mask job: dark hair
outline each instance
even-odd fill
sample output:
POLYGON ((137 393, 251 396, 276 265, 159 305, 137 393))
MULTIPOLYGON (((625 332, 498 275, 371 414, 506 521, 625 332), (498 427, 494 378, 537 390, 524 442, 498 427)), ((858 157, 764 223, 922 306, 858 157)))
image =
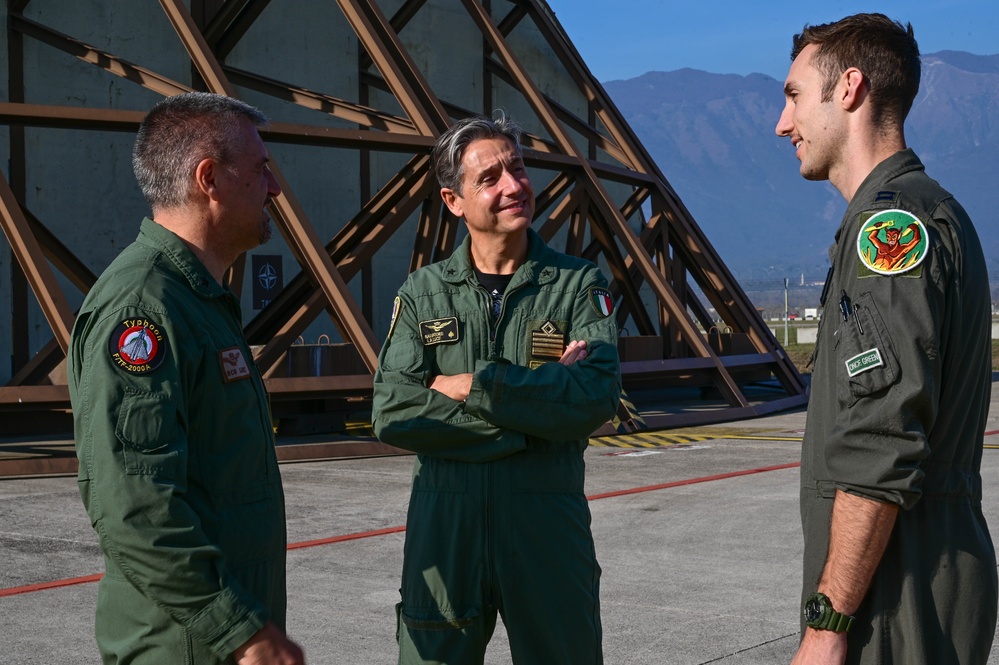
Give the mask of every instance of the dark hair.
POLYGON ((918 92, 921 72, 920 55, 911 24, 903 24, 878 13, 852 15, 833 23, 804 27, 802 33, 794 35, 791 56, 792 62, 807 45, 814 44, 818 47, 812 63, 824 75, 822 101, 830 101, 839 76, 850 67, 857 67, 863 74, 868 86, 874 122, 882 126, 889 123, 903 124, 918 92))
POLYGON ((201 92, 194 92, 168 97, 156 104, 145 117, 140 126, 133 149, 132 161, 135 174, 144 197, 153 210, 179 206, 187 201, 193 185, 193 174, 198 163, 207 158, 211 158, 224 165, 230 162, 241 141, 241 120, 245 118, 258 127, 267 125, 267 118, 261 111, 241 101, 223 95, 201 92))
POLYGON ((496 120, 481 116, 475 116, 459 120, 440 136, 432 148, 431 157, 436 176, 441 188, 449 189, 460 195, 464 172, 462 160, 466 148, 472 143, 479 140, 506 137, 521 153, 520 140, 522 129, 505 115, 501 115, 496 120))

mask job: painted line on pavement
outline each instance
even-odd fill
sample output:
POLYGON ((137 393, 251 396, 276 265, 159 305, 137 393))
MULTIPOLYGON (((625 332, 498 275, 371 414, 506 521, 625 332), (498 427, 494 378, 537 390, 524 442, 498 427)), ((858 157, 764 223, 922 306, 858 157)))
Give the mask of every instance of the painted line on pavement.
MULTIPOLYGON (((739 471, 654 485, 597 494, 586 496, 589 501, 660 490, 773 471, 797 467, 799 463, 787 464, 739 471)), ((102 578, 103 574, 90 575, 2 589, 0 589, 0 597, 4 597, 95 582, 102 578)), ((405 525, 342 535, 327 538, 288 544, 287 550, 292 550, 308 548, 324 545, 404 532, 405 525)))

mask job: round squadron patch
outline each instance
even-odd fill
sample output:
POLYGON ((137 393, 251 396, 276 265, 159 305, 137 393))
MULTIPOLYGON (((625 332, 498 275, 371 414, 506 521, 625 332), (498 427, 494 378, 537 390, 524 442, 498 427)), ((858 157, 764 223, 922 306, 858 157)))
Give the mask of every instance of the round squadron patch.
POLYGON ((892 209, 876 213, 861 224, 857 240, 857 252, 862 266, 878 274, 885 275, 895 275, 905 273, 919 266, 928 252, 928 235, 922 222, 911 213, 898 209, 892 209))
POLYGON ((589 300, 591 305, 599 316, 606 318, 614 312, 614 302, 610 293, 607 289, 599 287, 594 287, 589 289, 589 300))
POLYGON ((162 330, 155 322, 142 318, 122 320, 111 334, 108 345, 109 354, 117 366, 124 371, 136 374, 141 374, 154 370, 161 365, 166 355, 168 346, 166 337, 162 330))

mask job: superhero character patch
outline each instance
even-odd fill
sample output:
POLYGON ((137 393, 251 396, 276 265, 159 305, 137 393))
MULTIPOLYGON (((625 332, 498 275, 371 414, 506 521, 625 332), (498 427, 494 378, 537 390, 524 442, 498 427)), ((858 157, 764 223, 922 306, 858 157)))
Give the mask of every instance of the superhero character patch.
POLYGON ((564 352, 566 347, 565 323, 549 320, 544 321, 531 321, 528 326, 530 337, 528 343, 528 365, 531 369, 535 369, 545 363, 558 361, 564 352))
POLYGON ((420 322, 419 327, 421 336, 424 346, 430 346, 449 343, 455 343, 459 341, 460 337, 458 321, 457 317, 449 317, 433 320, 420 322))
POLYGON ((155 322, 142 318, 125 319, 112 331, 108 344, 108 351, 115 364, 124 371, 135 374, 143 374, 154 370, 161 365, 166 356, 168 348, 167 338, 160 327, 155 322))
MULTIPOLYGON (((892 209, 875 213, 861 223, 857 239, 857 249, 860 262, 860 276, 872 276, 867 271, 882 275, 897 275, 910 272, 918 268, 928 253, 928 236, 925 227, 921 221, 911 213, 898 209, 892 209)), ((919 271, 912 276, 919 276, 919 271)))
POLYGON ((222 370, 223 380, 227 383, 249 378, 251 375, 248 363, 242 351, 239 347, 233 347, 219 351, 219 355, 220 365, 222 370))
POLYGON ((589 289, 589 300, 591 305, 599 316, 605 318, 613 314, 614 308, 614 302, 610 293, 607 289, 599 287, 594 287, 589 289))

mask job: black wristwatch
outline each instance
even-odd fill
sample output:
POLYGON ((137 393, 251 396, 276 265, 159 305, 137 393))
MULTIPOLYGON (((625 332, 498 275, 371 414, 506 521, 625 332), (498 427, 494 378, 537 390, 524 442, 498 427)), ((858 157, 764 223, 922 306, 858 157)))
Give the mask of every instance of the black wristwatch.
POLYGON ((829 599, 825 594, 816 592, 805 600, 803 607, 803 615, 807 626, 819 630, 829 630, 835 632, 847 632, 853 623, 854 617, 837 612, 833 608, 829 599))

